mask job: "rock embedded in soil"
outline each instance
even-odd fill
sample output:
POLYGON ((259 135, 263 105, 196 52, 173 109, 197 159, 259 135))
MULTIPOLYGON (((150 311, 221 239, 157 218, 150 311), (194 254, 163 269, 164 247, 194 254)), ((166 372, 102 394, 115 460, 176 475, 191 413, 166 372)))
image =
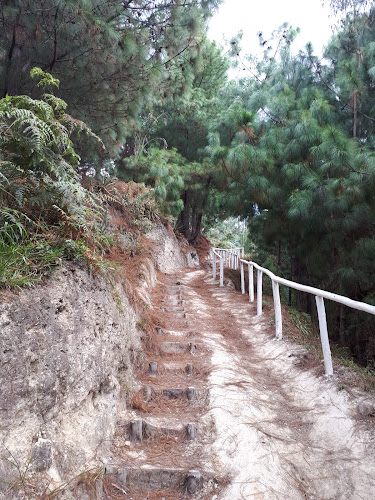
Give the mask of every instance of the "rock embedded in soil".
POLYGON ((130 422, 130 434, 132 441, 142 441, 143 437, 143 423, 142 419, 138 419, 130 422))
POLYGON ((158 364, 155 362, 150 362, 149 365, 149 374, 154 377, 157 376, 158 368, 158 364))
POLYGON ((371 417, 375 417, 375 402, 370 400, 361 400, 357 405, 357 412, 362 416, 371 417))
POLYGON ((192 375, 193 373, 193 367, 192 363, 188 363, 186 366, 185 370, 187 375, 192 375))

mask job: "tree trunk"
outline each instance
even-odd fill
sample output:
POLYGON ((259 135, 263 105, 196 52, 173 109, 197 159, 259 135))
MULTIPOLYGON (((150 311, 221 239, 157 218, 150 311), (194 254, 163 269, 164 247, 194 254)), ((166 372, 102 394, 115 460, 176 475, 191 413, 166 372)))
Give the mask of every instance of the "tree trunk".
POLYGON ((189 211, 189 200, 190 198, 188 190, 185 190, 182 196, 183 204, 184 202, 184 207, 182 211, 180 213, 177 220, 176 225, 176 229, 183 234, 186 239, 189 239, 190 234, 189 211))
POLYGON ((22 9, 20 7, 20 9, 15 20, 13 27, 13 32, 11 45, 8 52, 8 60, 6 66, 5 74, 4 91, 3 98, 4 96, 5 98, 9 91, 9 76, 12 64, 13 57, 17 42, 17 29, 19 25, 19 21, 21 14, 22 9))
POLYGON ((357 125, 358 117, 357 102, 358 90, 356 89, 353 94, 353 138, 356 138, 357 136, 357 125))
POLYGON ((192 225, 191 235, 189 239, 189 243, 193 243, 197 238, 200 234, 201 230, 201 226, 203 214, 201 213, 196 217, 195 218, 194 225, 192 225))

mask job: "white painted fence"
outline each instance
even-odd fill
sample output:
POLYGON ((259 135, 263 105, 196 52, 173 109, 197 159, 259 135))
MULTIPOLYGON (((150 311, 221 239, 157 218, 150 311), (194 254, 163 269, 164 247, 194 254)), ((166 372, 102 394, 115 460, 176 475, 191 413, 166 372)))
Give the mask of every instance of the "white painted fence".
POLYGON ((265 274, 272 280, 272 285, 275 313, 276 335, 276 339, 282 339, 282 316, 279 286, 281 284, 294 289, 314 295, 316 301, 320 333, 326 375, 332 375, 333 371, 330 346, 328 334, 324 299, 331 300, 355 309, 375 315, 375 307, 365 303, 356 301, 340 295, 290 281, 279 277, 268 270, 251 261, 247 261, 242 258, 244 255, 244 248, 228 249, 213 248, 211 252, 213 267, 213 278, 216 279, 216 270, 218 258, 220 269, 220 286, 223 286, 224 266, 236 269, 240 266, 241 278, 241 288, 242 294, 246 294, 245 285, 245 274, 244 267, 248 266, 249 288, 249 302, 254 302, 254 269, 257 269, 257 315, 262 316, 262 282, 263 274, 265 274))

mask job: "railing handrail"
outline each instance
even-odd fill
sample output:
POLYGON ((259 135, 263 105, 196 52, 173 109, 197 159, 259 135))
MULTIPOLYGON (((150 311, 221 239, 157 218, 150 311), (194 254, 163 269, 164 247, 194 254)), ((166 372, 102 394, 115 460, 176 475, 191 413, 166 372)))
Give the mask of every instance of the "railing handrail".
POLYGON ((331 375, 333 371, 330 347, 329 342, 325 309, 324 299, 328 299, 355 309, 375 315, 375 306, 354 300, 344 296, 309 286, 300 284, 277 276, 274 273, 252 261, 248 261, 242 258, 244 253, 243 248, 231 249, 212 248, 213 252, 213 278, 216 279, 216 258, 220 258, 220 286, 223 286, 223 272, 224 262, 237 269, 240 263, 241 281, 241 290, 243 295, 245 291, 244 265, 248 265, 249 285, 249 298, 250 302, 254 302, 254 282, 253 273, 254 267, 257 271, 257 315, 262 316, 262 277, 264 273, 272 280, 272 285, 275 313, 276 339, 282 339, 282 316, 279 286, 280 284, 315 296, 317 308, 321 341, 324 359, 325 371, 327 375, 331 375))
POLYGON ((362 302, 351 299, 345 296, 330 292, 306 285, 304 285, 279 277, 267 269, 262 267, 254 262, 240 259, 240 262, 249 265, 253 265, 257 269, 268 275, 273 281, 291 288, 317 296, 319 296, 334 301, 352 308, 366 312, 375 315, 375 306, 362 302))

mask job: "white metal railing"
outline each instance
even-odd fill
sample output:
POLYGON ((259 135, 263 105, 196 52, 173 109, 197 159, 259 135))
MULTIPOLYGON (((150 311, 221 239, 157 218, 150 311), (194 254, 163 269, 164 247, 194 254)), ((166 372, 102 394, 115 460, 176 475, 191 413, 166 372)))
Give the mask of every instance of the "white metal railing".
POLYGON ((233 249, 229 250, 216 248, 212 248, 213 264, 213 278, 216 279, 216 272, 217 258, 220 258, 220 286, 223 286, 223 281, 224 265, 238 270, 238 260, 240 265, 241 281, 241 292, 245 295, 245 274, 244 267, 248 265, 249 301, 254 302, 254 267, 257 271, 257 316, 262 316, 262 282, 263 274, 265 274, 271 279, 274 303, 276 336, 277 339, 282 339, 282 316, 279 285, 284 285, 291 288, 314 295, 316 301, 320 334, 326 375, 332 375, 333 371, 330 346, 329 341, 324 300, 325 299, 331 300, 355 309, 375 315, 375 306, 353 300, 340 295, 297 283, 277 276, 267 269, 262 267, 251 261, 247 261, 243 259, 243 249, 233 249))

